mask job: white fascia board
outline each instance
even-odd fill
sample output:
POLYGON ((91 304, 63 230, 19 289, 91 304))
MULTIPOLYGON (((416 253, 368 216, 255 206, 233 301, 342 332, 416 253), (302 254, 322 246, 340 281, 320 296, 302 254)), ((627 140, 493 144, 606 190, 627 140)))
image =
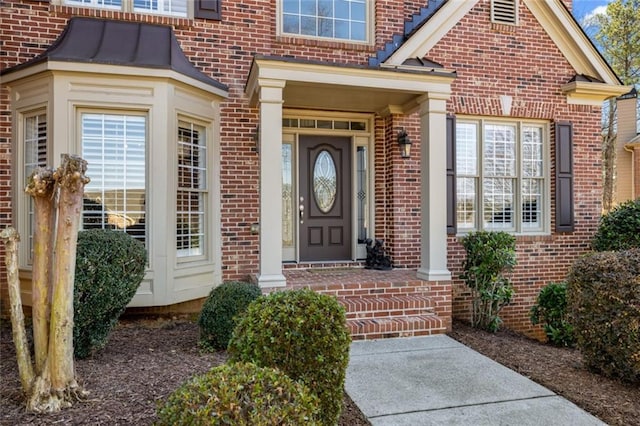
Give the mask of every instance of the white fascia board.
POLYGON ((112 75, 126 77, 132 76, 136 77, 174 80, 217 96, 221 98, 228 98, 229 94, 226 90, 210 85, 170 69, 158 68, 136 67, 117 65, 110 65, 49 60, 11 73, 2 77, 2 84, 8 84, 46 71, 57 72, 63 72, 87 74, 99 74, 112 75))
POLYGON ((570 104, 576 104, 597 106, 601 106, 604 101, 611 97, 617 97, 627 93, 631 90, 631 86, 624 86, 617 84, 612 84, 593 82, 575 81, 565 84, 561 88, 562 92, 567 96, 567 102, 570 104))
POLYGON ((400 65, 410 58, 423 58, 473 7, 477 4, 479 0, 450 0, 443 5, 435 14, 385 61, 383 65, 400 65))
POLYGON ((380 69, 355 68, 325 65, 266 60, 257 60, 255 65, 259 68, 257 72, 252 72, 247 87, 247 94, 254 90, 257 79, 270 79, 304 83, 357 87, 387 91, 402 91, 412 93, 441 92, 450 93, 450 86, 455 77, 451 75, 444 75, 395 71, 380 69))
POLYGON ((568 61, 578 74, 582 74, 597 78, 608 84, 619 85, 618 79, 605 61, 592 44, 576 22, 571 16, 569 11, 561 4, 561 0, 523 0, 525 4, 557 46, 568 61))

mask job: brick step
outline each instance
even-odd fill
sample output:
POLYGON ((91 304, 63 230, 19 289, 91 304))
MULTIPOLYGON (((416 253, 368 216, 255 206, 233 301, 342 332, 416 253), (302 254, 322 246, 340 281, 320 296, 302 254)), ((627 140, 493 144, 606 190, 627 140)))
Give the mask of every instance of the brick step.
POLYGON ((346 308, 346 319, 389 318, 401 317, 428 314, 433 314, 432 302, 430 298, 422 294, 414 294, 410 295, 389 295, 352 297, 341 297, 337 300, 346 308))
POLYGON ((353 319, 347 320, 347 326, 349 329, 353 340, 363 340, 387 338, 402 337, 420 336, 446 333, 446 328, 441 319, 435 314, 429 315, 416 315, 399 318, 385 318, 353 319))

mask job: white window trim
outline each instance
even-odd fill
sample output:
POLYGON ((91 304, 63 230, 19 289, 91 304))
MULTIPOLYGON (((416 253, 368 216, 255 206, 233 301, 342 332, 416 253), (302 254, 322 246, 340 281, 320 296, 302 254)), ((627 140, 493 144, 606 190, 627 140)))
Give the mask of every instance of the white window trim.
MULTIPOLYGON (((549 123, 543 120, 521 120, 497 117, 485 118, 470 116, 458 116, 455 123, 469 123, 476 124, 478 133, 476 187, 475 222, 477 226, 472 229, 458 229, 457 234, 460 236, 480 230, 491 231, 504 231, 514 235, 521 236, 551 235, 551 205, 550 190, 551 186, 550 163, 550 146, 551 140, 549 123), (514 228, 505 229, 484 227, 483 212, 483 193, 482 182, 484 175, 483 167, 484 161, 483 149, 484 137, 484 128, 485 124, 510 125, 515 125, 518 139, 516 145, 516 167, 517 173, 514 205, 520 206, 516 211, 512 213, 517 220, 514 224, 514 228), (543 216, 540 228, 529 230, 523 227, 521 206, 522 188, 522 147, 523 129, 524 126, 541 128, 543 154, 542 159, 544 166, 542 181, 543 192, 541 212, 543 216)), ((459 175, 456 168, 456 182, 459 175)))
POLYGON ((18 256, 18 263, 21 268, 27 267, 30 268, 32 264, 31 244, 29 242, 32 236, 31 219, 29 215, 30 205, 30 196, 23 191, 27 185, 28 176, 25 175, 26 163, 26 123, 27 119, 44 114, 47 125, 47 132, 45 153, 46 161, 46 166, 52 166, 49 164, 51 137, 51 125, 49 120, 48 109, 46 103, 41 105, 35 105, 26 109, 17 111, 17 126, 14 126, 17 132, 14 140, 18 141, 16 156, 18 160, 16 163, 20 169, 16 172, 14 194, 12 198, 15 202, 14 215, 16 211, 23 212, 23 216, 15 216, 16 217, 27 217, 27 220, 21 221, 17 221, 17 229, 22 238, 23 243, 19 245, 18 256))
MULTIPOLYGON (((374 125, 374 118, 368 114, 347 114, 312 111, 289 110, 285 109, 283 113, 283 119, 342 121, 366 122, 366 130, 347 130, 335 129, 283 127, 282 144, 292 144, 292 165, 293 193, 292 201, 294 213, 298 211, 299 187, 298 189, 299 171, 297 159, 298 155, 298 140, 300 135, 323 135, 346 136, 352 138, 351 147, 351 181, 355 185, 357 177, 357 160, 356 153, 357 147, 362 146, 366 147, 368 151, 368 164, 367 189, 370 199, 367 208, 369 223, 368 231, 370 239, 375 236, 375 172, 374 125)), ((357 231, 357 216, 356 212, 357 194, 353 189, 351 202, 352 208, 352 253, 355 260, 366 258, 366 244, 358 244, 357 231)), ((293 228, 293 247, 283 247, 283 262, 300 262, 299 249, 299 221, 294 219, 293 228)))
POLYGON ((313 40, 344 43, 360 45, 374 45, 375 23, 375 7, 374 2, 369 0, 365 1, 365 6, 367 10, 365 12, 367 21, 366 22, 366 40, 357 40, 337 38, 306 35, 291 33, 287 33, 283 31, 283 11, 282 0, 276 1, 276 16, 277 34, 278 36, 295 38, 303 40, 313 40))
MULTIPOLYGON (((175 200, 176 210, 174 232, 174 243, 176 251, 176 261, 177 265, 203 261, 210 261, 212 256, 211 230, 210 225, 212 219, 211 208, 212 210, 211 195, 214 186, 213 177, 214 173, 212 168, 214 167, 213 140, 212 136, 213 132, 213 126, 211 122, 207 122, 197 118, 188 115, 178 114, 176 118, 175 136, 177 139, 177 133, 181 123, 185 123, 200 127, 204 129, 206 154, 205 162, 206 166, 206 174, 205 189, 201 191, 203 195, 204 212, 203 229, 202 253, 191 254, 191 248, 183 249, 177 249, 177 200, 175 200)), ((177 197, 177 192, 179 188, 177 169, 178 164, 177 151, 175 164, 176 173, 174 197, 177 197)))
MULTIPOLYGON (((77 107, 76 110, 77 139, 76 137, 77 150, 84 159, 83 147, 82 118, 84 114, 111 115, 119 115, 141 117, 145 117, 145 184, 144 189, 145 197, 144 202, 145 236, 144 240, 145 246, 149 251, 150 243, 150 235, 151 233, 149 225, 150 222, 149 217, 149 194, 151 186, 149 175, 149 167, 150 163, 149 154, 150 141, 149 128, 150 114, 148 110, 133 109, 113 109, 102 107, 77 107)), ((91 165, 89 163, 88 176, 91 177, 90 169, 91 165)), ((82 217, 80 226, 82 230, 84 216, 82 217)))
POLYGON ((51 3, 55 5, 96 9, 103 10, 118 11, 130 13, 137 13, 150 15, 165 16, 179 18, 194 19, 194 0, 187 0, 187 10, 186 15, 182 15, 171 13, 155 12, 146 10, 134 9, 134 0, 122 0, 122 6, 114 6, 95 4, 83 4, 78 0, 51 0, 51 3))

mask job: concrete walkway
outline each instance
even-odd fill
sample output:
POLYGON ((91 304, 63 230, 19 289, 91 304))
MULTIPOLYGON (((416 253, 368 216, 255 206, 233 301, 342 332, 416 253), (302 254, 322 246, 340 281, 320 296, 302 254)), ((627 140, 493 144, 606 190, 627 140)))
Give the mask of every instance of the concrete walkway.
POLYGON ((601 421, 560 396, 444 335, 364 341, 356 341, 352 343, 345 387, 348 394, 374 426, 383 425, 536 425, 605 425, 601 421))

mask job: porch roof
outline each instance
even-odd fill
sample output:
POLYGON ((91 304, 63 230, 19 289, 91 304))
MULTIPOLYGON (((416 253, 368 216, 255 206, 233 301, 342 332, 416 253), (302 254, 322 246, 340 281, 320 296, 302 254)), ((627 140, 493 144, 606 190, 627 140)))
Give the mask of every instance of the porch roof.
POLYGON ((254 107, 258 102, 261 81, 275 80, 284 82, 283 97, 284 107, 357 112, 396 113, 407 114, 418 108, 417 98, 427 93, 440 93, 448 97, 451 92, 451 83, 456 77, 455 71, 421 65, 403 65, 385 68, 300 60, 284 57, 256 55, 253 61, 246 85, 245 91, 254 107))

